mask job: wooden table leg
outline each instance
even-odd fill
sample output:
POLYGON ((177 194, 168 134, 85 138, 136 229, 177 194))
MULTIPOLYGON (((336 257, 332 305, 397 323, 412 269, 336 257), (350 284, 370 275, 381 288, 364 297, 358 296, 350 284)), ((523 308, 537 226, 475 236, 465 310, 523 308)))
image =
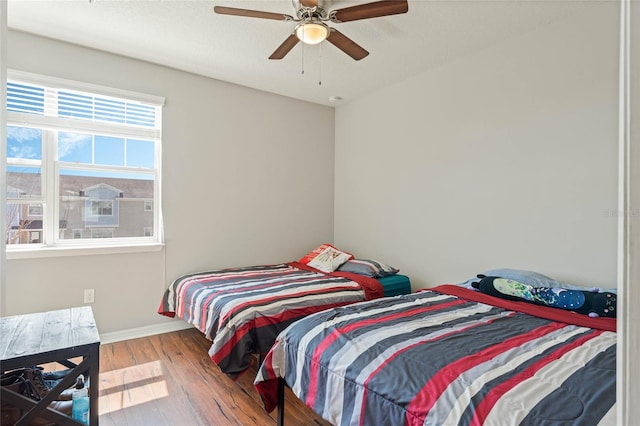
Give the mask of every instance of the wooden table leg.
POLYGON ((99 345, 90 347, 88 356, 89 362, 89 392, 90 402, 89 425, 92 426, 98 426, 99 422, 99 345))

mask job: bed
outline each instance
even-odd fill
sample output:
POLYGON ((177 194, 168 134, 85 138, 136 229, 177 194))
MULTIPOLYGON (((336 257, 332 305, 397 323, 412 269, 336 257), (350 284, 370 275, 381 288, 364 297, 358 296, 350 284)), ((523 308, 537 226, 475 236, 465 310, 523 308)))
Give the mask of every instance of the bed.
POLYGON ((279 421, 282 425, 284 383, 310 408, 334 425, 414 425, 479 424, 582 425, 615 424, 616 352, 615 318, 590 316, 526 301, 508 300, 456 285, 443 285, 412 294, 358 303, 318 313, 298 321, 278 336, 274 346, 267 355, 254 382, 268 412, 279 406, 279 421))
MULTIPOLYGON (((253 354, 266 354, 273 344, 277 335, 294 321, 320 311, 385 296, 385 288, 379 280, 388 279, 391 275, 376 277, 354 272, 346 267, 342 270, 337 269, 355 259, 338 261, 338 266, 321 269, 310 265, 321 266, 309 260, 309 254, 321 252, 323 245, 298 261, 279 264, 229 268, 185 275, 175 280, 164 293, 158 311, 162 315, 181 318, 201 331, 212 343, 209 353, 210 358, 228 375, 233 378, 247 370, 253 362, 253 354)), ((390 281, 389 291, 398 291, 397 278, 390 281)), ((390 269, 385 273, 396 275, 397 269, 381 264, 390 269)), ((409 278, 405 276, 405 288, 410 288, 409 278)))

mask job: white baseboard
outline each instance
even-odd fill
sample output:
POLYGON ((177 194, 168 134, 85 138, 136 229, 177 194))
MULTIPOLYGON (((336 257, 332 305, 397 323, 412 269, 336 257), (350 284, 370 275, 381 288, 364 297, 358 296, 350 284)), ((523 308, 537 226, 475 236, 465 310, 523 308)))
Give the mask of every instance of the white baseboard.
POLYGON ((192 327, 191 325, 183 321, 177 321, 173 322, 169 322, 162 324, 153 325, 129 329, 120 331, 105 333, 100 333, 100 340, 101 344, 106 344, 110 343, 155 335, 165 333, 187 329, 192 327))

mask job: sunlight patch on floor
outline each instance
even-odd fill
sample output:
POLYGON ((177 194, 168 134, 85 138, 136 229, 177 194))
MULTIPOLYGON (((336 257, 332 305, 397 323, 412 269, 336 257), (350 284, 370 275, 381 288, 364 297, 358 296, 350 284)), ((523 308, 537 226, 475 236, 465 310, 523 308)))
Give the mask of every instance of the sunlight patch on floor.
POLYGON ((151 362, 130 367, 100 373, 100 384, 99 399, 100 415, 105 414, 166 397, 168 396, 168 388, 162 372, 162 365, 160 361, 151 362))

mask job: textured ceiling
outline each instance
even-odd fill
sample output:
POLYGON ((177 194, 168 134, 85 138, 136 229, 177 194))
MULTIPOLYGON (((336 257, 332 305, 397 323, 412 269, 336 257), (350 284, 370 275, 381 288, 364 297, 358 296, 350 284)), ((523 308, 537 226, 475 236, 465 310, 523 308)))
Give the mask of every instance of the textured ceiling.
MULTIPOLYGON (((330 97, 341 97, 346 102, 478 50, 578 12, 596 1, 527 0, 475 1, 446 0, 442 1, 410 0, 407 14, 330 25, 338 29, 370 52, 369 56, 360 61, 355 61, 327 42, 314 46, 304 46, 300 43, 282 60, 268 60, 269 56, 293 30, 296 23, 213 14, 213 6, 219 5, 296 15, 292 3, 286 0, 231 1, 125 0, 70 0, 60 1, 8 0, 8 24, 10 28, 111 52, 270 92, 325 105, 339 105, 330 101, 330 97)), ((332 10, 367 2, 361 1, 334 0, 327 9, 332 10)))

